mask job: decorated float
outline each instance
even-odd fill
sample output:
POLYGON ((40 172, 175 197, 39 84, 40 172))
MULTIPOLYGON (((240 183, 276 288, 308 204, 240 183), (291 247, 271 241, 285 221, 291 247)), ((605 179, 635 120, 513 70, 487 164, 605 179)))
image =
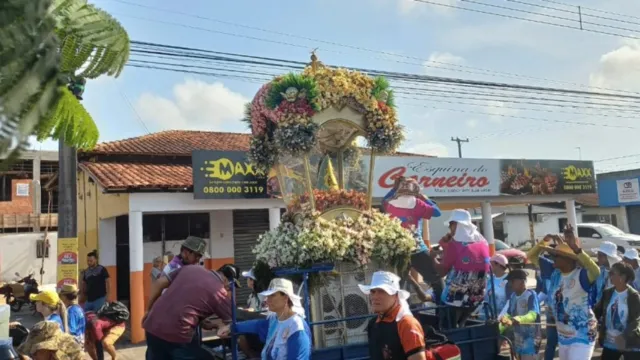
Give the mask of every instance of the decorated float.
POLYGON ((289 277, 299 281, 307 317, 314 334, 314 359, 367 359, 366 327, 370 314, 368 300, 358 289, 357 284, 369 282, 372 272, 382 269, 405 275, 411 255, 417 247, 413 233, 404 228, 399 220, 393 219, 373 206, 372 189, 376 155, 394 153, 403 141, 403 129, 396 116, 393 93, 387 80, 381 77, 373 78, 359 72, 325 66, 312 54, 311 62, 302 72, 283 75, 262 86, 246 110, 246 121, 250 125, 252 136, 249 156, 255 167, 267 173, 275 169, 269 180, 285 202, 287 210, 278 227, 260 236, 254 251, 256 258, 254 273, 264 287, 273 276, 289 277))

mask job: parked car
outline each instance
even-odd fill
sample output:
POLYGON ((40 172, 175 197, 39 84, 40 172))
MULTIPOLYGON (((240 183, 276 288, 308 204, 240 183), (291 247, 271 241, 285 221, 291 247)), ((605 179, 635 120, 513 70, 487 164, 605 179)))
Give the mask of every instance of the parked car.
MULTIPOLYGON (((497 254, 501 254, 505 256, 508 260, 511 268, 521 268, 527 264, 528 260, 525 252, 521 250, 514 248, 500 240, 496 239, 495 238, 494 242, 497 254)), ((443 249, 437 244, 433 244, 430 251, 440 252, 443 249)))
POLYGON ((593 248, 598 248, 603 241, 608 241, 612 242, 618 246, 618 251, 624 253, 625 249, 632 248, 640 248, 640 235, 629 234, 614 226, 609 224, 597 223, 583 223, 578 225, 578 238, 579 236, 583 248, 589 250, 593 248))

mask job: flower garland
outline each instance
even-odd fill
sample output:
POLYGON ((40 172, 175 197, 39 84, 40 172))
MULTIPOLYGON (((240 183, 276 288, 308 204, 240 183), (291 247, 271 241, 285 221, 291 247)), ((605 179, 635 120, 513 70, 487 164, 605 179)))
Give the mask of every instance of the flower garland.
MULTIPOLYGON (((356 219, 337 219, 330 222, 319 217, 317 213, 305 212, 293 219, 285 217, 278 227, 260 236, 253 251, 259 264, 267 264, 268 268, 291 267, 307 267, 317 263, 351 262, 363 268, 372 262, 391 265, 400 271, 405 271, 411 254, 415 249, 416 243, 411 233, 402 227, 400 221, 391 218, 374 209, 366 212, 356 219)), ((258 278, 262 274, 256 274, 258 278)))
MULTIPOLYGON (((349 206, 363 211, 368 208, 366 194, 355 190, 337 190, 335 189, 325 190, 313 189, 316 211, 321 213, 333 207, 342 206, 349 206)), ((305 205, 309 203, 308 197, 307 193, 299 196, 291 203, 289 207, 293 212, 297 212, 303 210, 305 205)))
POLYGON ((331 107, 341 108, 348 106, 363 114, 366 121, 366 137, 372 150, 379 154, 394 152, 404 139, 403 128, 398 123, 394 107, 393 93, 387 80, 381 77, 372 78, 360 72, 343 69, 335 69, 320 65, 306 67, 301 74, 289 74, 278 77, 261 88, 253 99, 249 112, 252 134, 255 140, 251 142, 250 158, 259 168, 266 168, 276 163, 280 154, 296 156, 307 154, 316 146, 318 126, 310 120, 315 114, 331 107))

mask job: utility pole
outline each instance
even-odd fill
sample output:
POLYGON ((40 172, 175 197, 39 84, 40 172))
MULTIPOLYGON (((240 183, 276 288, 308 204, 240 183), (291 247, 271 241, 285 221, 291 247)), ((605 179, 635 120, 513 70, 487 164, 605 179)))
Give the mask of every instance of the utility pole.
POLYGON ((459 137, 452 137, 451 140, 452 141, 457 143, 458 148, 458 152, 459 158, 462 158, 462 143, 468 143, 469 141, 469 139, 468 138, 464 139, 460 139, 459 137))
MULTIPOLYGON (((59 140, 59 156, 58 201, 58 238, 77 238, 77 149, 67 146, 64 141, 64 133, 59 140)), ((82 100, 82 94, 84 91, 85 79, 72 79, 68 87, 78 100, 82 100)))
POLYGON ((578 151, 579 159, 580 160, 582 160, 582 156, 581 147, 576 147, 577 151, 578 151))

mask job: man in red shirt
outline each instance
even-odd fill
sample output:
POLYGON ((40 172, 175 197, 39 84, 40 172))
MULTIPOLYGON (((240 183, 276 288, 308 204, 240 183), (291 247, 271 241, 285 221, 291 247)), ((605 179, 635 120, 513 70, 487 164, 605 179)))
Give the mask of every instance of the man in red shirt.
POLYGON ((168 274, 163 274, 152 286, 147 313, 143 319, 143 327, 146 331, 147 345, 147 358, 156 360, 173 359, 177 360, 202 358, 202 350, 193 340, 196 329, 199 325, 210 331, 215 325, 204 320, 216 314, 224 321, 231 321, 231 304, 225 286, 225 280, 220 273, 208 270, 203 267, 191 265, 182 267, 168 274))

